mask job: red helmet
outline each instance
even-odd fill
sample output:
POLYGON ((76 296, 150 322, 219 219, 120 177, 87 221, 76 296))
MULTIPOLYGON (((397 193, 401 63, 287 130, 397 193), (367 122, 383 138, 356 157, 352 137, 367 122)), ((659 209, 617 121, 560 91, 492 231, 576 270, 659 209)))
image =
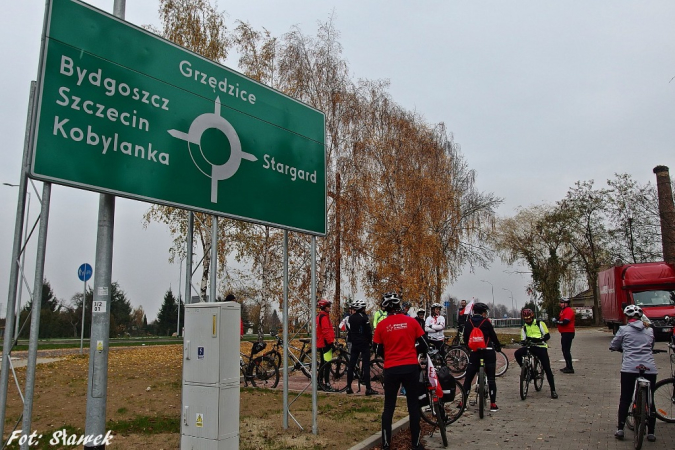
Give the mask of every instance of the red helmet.
POLYGON ((328 300, 324 299, 323 299, 318 302, 318 307, 321 309, 332 306, 332 302, 328 300))
POLYGON ((524 320, 534 318, 534 314, 532 310, 528 308, 526 308, 521 311, 521 316, 524 320))

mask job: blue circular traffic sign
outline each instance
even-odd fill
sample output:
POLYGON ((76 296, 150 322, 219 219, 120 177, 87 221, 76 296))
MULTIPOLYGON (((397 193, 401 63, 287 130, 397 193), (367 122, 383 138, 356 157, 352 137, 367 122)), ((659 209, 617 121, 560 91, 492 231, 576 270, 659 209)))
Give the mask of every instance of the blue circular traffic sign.
POLYGON ((91 278, 93 271, 92 266, 87 263, 83 263, 78 269, 78 278, 82 281, 87 281, 91 278))

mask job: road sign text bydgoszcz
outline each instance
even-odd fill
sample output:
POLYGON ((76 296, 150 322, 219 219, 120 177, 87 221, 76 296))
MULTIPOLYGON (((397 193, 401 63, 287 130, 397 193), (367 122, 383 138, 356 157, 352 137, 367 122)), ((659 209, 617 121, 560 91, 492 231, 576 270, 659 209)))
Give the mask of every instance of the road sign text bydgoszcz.
POLYGON ((87 189, 320 235, 326 234, 326 200, 324 115, 319 111, 97 9, 75 0, 51 0, 47 17, 31 171, 35 178, 87 189))

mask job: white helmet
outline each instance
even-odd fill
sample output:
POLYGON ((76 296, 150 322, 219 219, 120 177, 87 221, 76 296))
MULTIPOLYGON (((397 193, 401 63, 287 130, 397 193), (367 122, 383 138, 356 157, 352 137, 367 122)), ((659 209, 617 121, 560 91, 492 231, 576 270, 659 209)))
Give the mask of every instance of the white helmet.
POLYGON ((365 300, 361 299, 355 299, 357 300, 353 300, 351 304, 351 308, 357 310, 366 308, 366 304, 365 300))
POLYGON ((625 317, 630 317, 641 318, 643 314, 643 313, 642 309, 638 306, 634 305, 627 305, 623 312, 627 316, 625 317))

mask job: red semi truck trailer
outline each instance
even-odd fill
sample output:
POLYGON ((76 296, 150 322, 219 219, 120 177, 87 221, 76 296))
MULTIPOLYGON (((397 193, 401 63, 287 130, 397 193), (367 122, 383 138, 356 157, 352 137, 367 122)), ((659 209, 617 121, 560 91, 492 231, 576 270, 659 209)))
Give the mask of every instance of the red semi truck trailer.
POLYGON ((603 321, 615 334, 619 326, 626 323, 626 318, 622 309, 628 304, 637 304, 651 321, 657 340, 668 340, 673 334, 673 326, 665 320, 667 316, 671 318, 675 317, 675 266, 661 262, 651 262, 616 266, 599 273, 598 282, 603 321))

